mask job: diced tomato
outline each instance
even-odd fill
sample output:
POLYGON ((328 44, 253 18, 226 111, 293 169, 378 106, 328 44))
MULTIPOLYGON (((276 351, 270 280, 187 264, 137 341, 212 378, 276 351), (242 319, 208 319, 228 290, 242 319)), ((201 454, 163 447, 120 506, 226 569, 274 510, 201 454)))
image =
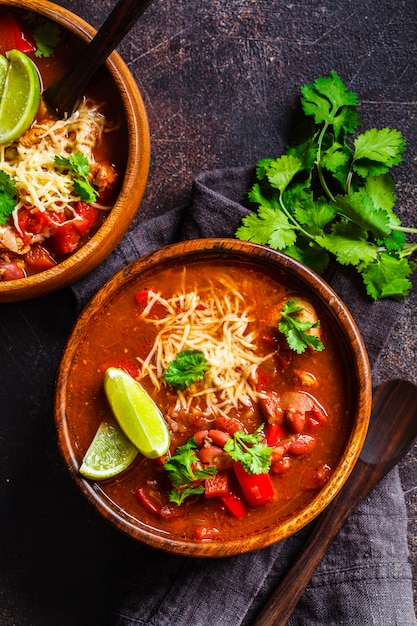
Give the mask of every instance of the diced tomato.
POLYGON ((48 212, 38 211, 32 213, 29 209, 25 209, 21 208, 18 212, 18 225, 22 233, 39 234, 43 232, 47 228, 51 225, 51 220, 48 212))
POLYGON ((230 494, 229 477, 227 471, 218 471, 215 475, 205 480, 205 498, 211 498, 225 496, 230 494))
POLYGON ((264 389, 270 381, 271 380, 271 376, 267 373, 263 371, 258 371, 257 376, 257 389, 260 391, 264 389))
POLYGON ((99 220, 101 214, 101 210, 87 203, 83 202, 78 202, 75 209, 77 215, 74 220, 73 223, 76 228, 80 234, 84 234, 100 221, 99 220))
POLYGON ((207 526, 199 525, 194 528, 193 534, 195 539, 200 540, 207 540, 212 539, 218 536, 221 530, 213 526, 207 526))
POLYGON ((142 304, 147 302, 148 298, 149 290, 141 290, 141 291, 136 293, 135 298, 135 299, 138 304, 142 304))
POLYGON ((247 510, 243 502, 240 497, 233 493, 229 494, 221 497, 221 499, 224 504, 231 514, 232 513, 237 519, 241 519, 246 515, 247 510))
POLYGON ((38 271, 42 271, 50 268, 55 266, 56 262, 46 249, 40 244, 34 244, 29 251, 24 257, 27 264, 38 271))
POLYGON ((75 251, 78 245, 81 236, 80 233, 73 222, 69 221, 59 226, 51 239, 54 249, 56 253, 62 255, 71 253, 75 251))
POLYGON ((239 462, 234 465, 235 473, 244 496, 249 506, 258 506, 263 505, 270 501, 274 496, 274 491, 270 476, 266 473, 258 474, 249 474, 239 462))
POLYGON ((7 12, 0 16, 0 31, 1 35, 0 42, 0 52, 4 54, 12 49, 16 49, 24 53, 34 52, 36 49, 36 45, 31 35, 26 28, 22 27, 22 25, 11 13, 7 12))
POLYGON ((285 432, 282 426, 278 424, 266 424, 264 429, 266 438, 266 442, 269 447, 274 447, 285 437, 285 432))
POLYGON ((102 364, 100 368, 103 373, 109 368, 113 367, 121 369, 128 373, 131 376, 135 378, 140 375, 140 369, 138 365, 131 361, 127 360, 116 359, 107 361, 102 364))

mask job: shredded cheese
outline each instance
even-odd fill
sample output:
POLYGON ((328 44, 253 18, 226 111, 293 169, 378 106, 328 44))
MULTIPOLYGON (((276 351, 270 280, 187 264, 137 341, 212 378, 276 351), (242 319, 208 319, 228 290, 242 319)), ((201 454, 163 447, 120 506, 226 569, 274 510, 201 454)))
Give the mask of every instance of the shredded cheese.
POLYGON ((244 299, 234 284, 224 277, 218 281, 226 288, 226 292, 213 284, 203 292, 196 289, 187 292, 183 291, 166 300, 160 293, 149 292, 147 305, 141 315, 144 320, 157 328, 157 334, 151 349, 145 359, 137 358, 141 365, 141 379, 148 376, 156 388, 160 389, 164 382, 162 377, 168 365, 180 351, 187 349, 202 351, 210 368, 202 381, 194 384, 184 391, 177 391, 177 408, 184 408, 188 410, 197 403, 199 399, 204 398, 208 414, 228 416, 232 409, 236 409, 240 406, 252 407, 262 394, 255 389, 256 371, 260 363, 271 356, 260 355, 256 340, 257 334, 249 329, 253 319, 250 307, 244 305, 244 299), (153 317, 154 308, 156 304, 163 307, 164 316, 153 317))
POLYGON ((36 124, 14 144, 0 147, 0 168, 15 180, 18 198, 18 202, 13 213, 14 225, 18 229, 17 212, 22 207, 29 208, 33 211, 50 211, 61 213, 69 209, 80 198, 74 193, 72 178, 54 163, 54 157, 82 152, 88 159, 90 164, 94 162, 93 151, 100 140, 105 128, 106 121, 96 105, 87 101, 83 101, 77 111, 70 118, 58 120, 48 119, 41 123, 36 124))

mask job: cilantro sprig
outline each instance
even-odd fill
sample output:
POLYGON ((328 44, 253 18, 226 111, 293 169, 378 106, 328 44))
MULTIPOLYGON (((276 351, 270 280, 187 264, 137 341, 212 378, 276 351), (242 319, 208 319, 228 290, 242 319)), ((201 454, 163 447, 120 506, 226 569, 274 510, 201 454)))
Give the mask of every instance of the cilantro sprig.
POLYGON ((406 143, 400 132, 389 128, 371 128, 351 139, 360 126, 357 95, 349 91, 334 70, 330 76, 316 79, 313 83, 301 88, 301 102, 305 128, 303 136, 289 145, 281 157, 259 160, 256 170, 257 181, 249 192, 249 199, 257 207, 255 212, 245 217, 236 234, 237 238, 263 244, 282 251, 306 264, 321 275, 332 258, 342 265, 355 267, 361 276, 368 294, 374 300, 389 297, 400 300, 406 297, 412 285, 409 277, 417 268, 411 257, 417 249, 417 244, 406 243, 406 233, 417 233, 417 229, 404 227, 395 212, 395 184, 389 172, 391 167, 400 164, 406 143))
POLYGON ((300 313, 305 310, 299 305, 297 299, 295 298, 287 301, 281 309, 281 318, 278 325, 279 331, 285 335, 289 346, 292 350, 300 354, 304 352, 309 347, 316 351, 322 351, 325 347, 318 336, 308 333, 311 329, 316 328, 320 325, 319 321, 314 322, 300 319, 300 313))
POLYGON ((90 203, 95 201, 98 195, 98 191, 92 186, 88 179, 90 171, 90 166, 86 156, 80 152, 77 152, 66 157, 62 156, 55 156, 54 161, 57 165, 67 170, 73 179, 74 192, 80 197, 82 201, 90 203))
POLYGON ((15 181, 3 170, 0 170, 0 224, 2 225, 6 224, 16 205, 16 196, 17 194, 15 181))
POLYGON ((263 424, 255 432, 250 434, 242 431, 236 431, 232 437, 224 444, 224 449, 236 462, 240 462, 244 469, 250 474, 257 474, 266 473, 270 470, 272 449, 263 443, 262 438, 263 424))
POLYGON ((51 57, 60 41, 61 33, 59 25, 39 15, 32 12, 27 12, 24 16, 25 21, 32 27, 32 34, 36 45, 35 56, 39 58, 43 57, 46 58, 51 57))
POLYGON ((183 390, 195 382, 202 380, 205 374, 209 370, 209 366, 203 352, 199 350, 186 349, 179 352, 176 356, 174 360, 170 362, 164 373, 163 378, 166 382, 176 389, 183 390))
POLYGON ((203 469, 198 465, 198 458, 196 454, 197 446, 194 439, 191 438, 183 445, 177 448, 174 455, 168 458, 164 466, 167 473, 174 487, 168 494, 169 500, 180 505, 188 496, 204 493, 204 486, 201 482, 217 473, 217 469, 213 466, 209 466, 203 469))

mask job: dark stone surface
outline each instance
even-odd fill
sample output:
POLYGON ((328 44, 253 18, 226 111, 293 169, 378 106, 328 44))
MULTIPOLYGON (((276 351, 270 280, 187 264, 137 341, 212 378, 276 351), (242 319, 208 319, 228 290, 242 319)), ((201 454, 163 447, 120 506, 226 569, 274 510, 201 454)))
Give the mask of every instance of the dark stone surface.
MULTIPOLYGON (((364 127, 398 127, 407 139, 408 147, 403 163, 394 171, 398 187, 398 212, 408 225, 416 224, 417 66, 417 6, 415 1, 328 0, 291 3, 280 0, 178 0, 156 0, 118 48, 138 82, 148 111, 152 145, 152 159, 148 187, 135 224, 188 201, 192 180, 202 170, 254 163, 260 157, 277 156, 283 148, 300 86, 335 69, 350 88, 359 94, 364 127)), ((119 554, 129 546, 129 540, 104 523, 81 497, 66 472, 56 447, 52 413, 53 386, 57 361, 74 318, 70 296, 66 291, 31 302, 0 306, 1 421, 0 428, 0 623, 4 626, 70 626, 105 625, 113 578, 118 576, 119 554)), ((385 349, 381 363, 381 377, 404 377, 417 383, 416 285, 407 301, 405 313, 385 349)), ((400 465, 407 500, 410 554, 417 586, 417 457, 414 449, 400 465)), ((98 27, 115 3, 108 0, 60 0, 62 4, 98 27)))

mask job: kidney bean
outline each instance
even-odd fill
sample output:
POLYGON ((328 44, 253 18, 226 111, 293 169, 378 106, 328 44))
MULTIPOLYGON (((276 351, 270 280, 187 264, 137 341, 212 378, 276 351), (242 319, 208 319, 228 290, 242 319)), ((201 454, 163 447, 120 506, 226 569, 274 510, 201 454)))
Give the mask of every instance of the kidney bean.
POLYGON ((295 456, 303 456, 313 451, 316 445, 316 439, 313 435, 307 434, 297 434, 291 442, 288 448, 289 453, 295 456))
POLYGON ((231 435, 238 431, 244 431, 244 425, 236 418, 230 418, 222 416, 216 418, 215 424, 218 429, 223 430, 231 435))
POLYGON ((214 444, 223 448, 225 444, 231 437, 229 433, 222 430, 216 429, 212 429, 208 431, 208 435, 214 444))
POLYGON ((19 267, 16 263, 10 262, 4 262, 0 264, 0 279, 7 281, 8 280, 13 280, 26 277, 26 275, 23 269, 19 267))
POLYGON ((276 461, 274 460, 271 462, 270 473, 278 475, 284 474, 288 472, 291 468, 291 460, 288 456, 284 456, 284 457, 276 461))
POLYGON ((201 430, 194 433, 193 437, 198 448, 202 447, 208 435, 209 432, 206 428, 205 430, 201 430))
POLYGON ((286 412, 286 420, 288 424, 292 431, 296 433, 300 433, 304 430, 306 423, 306 413, 302 412, 292 409, 288 409, 286 412))
POLYGON ((221 470, 230 468, 234 462, 228 453, 224 451, 221 447, 213 445, 209 445, 207 446, 203 446, 197 453, 198 457, 201 462, 205 464, 214 465, 217 469, 221 470))

